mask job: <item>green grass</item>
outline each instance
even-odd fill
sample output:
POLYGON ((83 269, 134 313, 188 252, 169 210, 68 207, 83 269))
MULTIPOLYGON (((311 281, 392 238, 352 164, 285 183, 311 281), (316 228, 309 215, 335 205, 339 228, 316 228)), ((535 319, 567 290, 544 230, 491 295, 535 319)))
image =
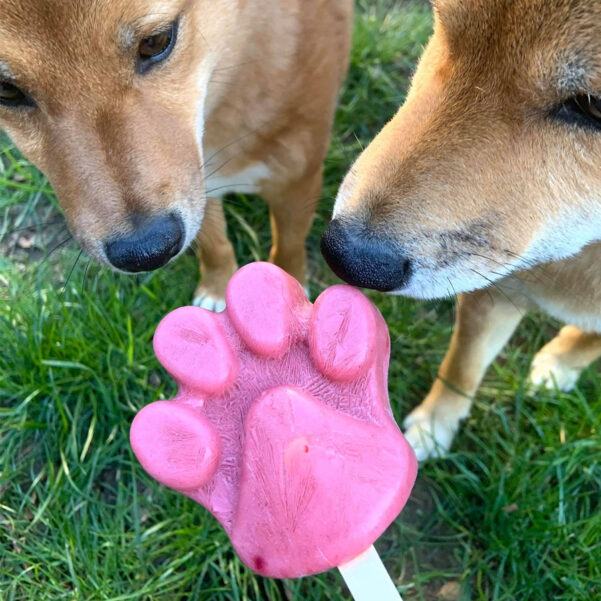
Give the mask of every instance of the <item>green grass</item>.
MULTIPOLYGON (((153 356, 150 337, 163 314, 191 299, 197 269, 191 255, 155 274, 131 278, 119 276, 81 260, 70 275, 79 252, 74 246, 63 246, 47 260, 24 264, 20 257, 0 257, 0 600, 5 601, 121 601, 347 599, 349 595, 337 573, 279 584, 252 576, 240 563, 213 518, 189 500, 156 484, 142 471, 128 445, 128 429, 135 412, 154 399, 167 398, 175 390, 153 356)), ((601 597, 601 377, 590 368, 573 394, 526 396, 523 386, 530 358, 558 326, 541 317, 529 317, 489 373, 448 459, 424 465, 410 505, 377 545, 406 599, 438 599, 441 586, 458 581, 461 599, 481 600, 593 600, 601 597)), ((432 26, 428 7, 421 3, 365 2, 358 14, 351 71, 337 119, 335 138, 327 165, 326 198, 332 198, 349 162, 402 102, 413 67, 432 26)), ((435 375, 452 330, 452 302, 429 304, 371 295, 388 321, 393 341, 390 388, 395 414, 400 418, 424 397, 435 375)), ((45 180, 5 143, 0 181, 0 233, 52 216, 55 202, 45 180)), ((269 240, 266 208, 255 199, 239 196, 227 207, 232 237, 241 263, 267 256, 269 240)), ((319 257, 318 245, 332 202, 325 200, 309 242, 314 293, 333 280, 319 257)), ((62 241, 65 234, 55 230, 47 249, 62 241)))

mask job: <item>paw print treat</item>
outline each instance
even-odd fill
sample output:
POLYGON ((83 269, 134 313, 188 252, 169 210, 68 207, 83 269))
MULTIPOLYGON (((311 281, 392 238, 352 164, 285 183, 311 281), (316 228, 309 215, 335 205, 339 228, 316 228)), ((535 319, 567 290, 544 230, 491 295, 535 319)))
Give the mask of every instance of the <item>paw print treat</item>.
POLYGON ((347 286, 335 286, 325 291, 312 306, 300 285, 282 270, 270 264, 254 263, 240 270, 232 279, 226 293, 227 309, 219 315, 194 306, 177 309, 160 323, 153 342, 158 359, 180 385, 176 399, 152 403, 137 414, 130 431, 133 450, 147 472, 160 482, 189 496, 212 512, 226 530, 239 556, 251 569, 265 576, 291 578, 322 572, 344 564, 369 549, 400 512, 408 498, 416 476, 416 457, 393 420, 387 396, 387 374, 390 343, 385 321, 361 292, 347 286))

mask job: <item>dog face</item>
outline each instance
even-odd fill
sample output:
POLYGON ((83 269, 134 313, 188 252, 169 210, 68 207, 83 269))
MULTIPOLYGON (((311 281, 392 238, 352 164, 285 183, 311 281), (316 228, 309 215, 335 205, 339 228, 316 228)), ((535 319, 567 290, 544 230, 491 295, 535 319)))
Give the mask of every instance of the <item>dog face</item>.
POLYGON ((335 272, 350 283, 421 298, 433 298, 481 288, 515 270, 576 254, 587 244, 601 237, 601 2, 597 0, 437 0, 434 34, 421 60, 405 105, 357 160, 340 189, 332 223, 323 240, 323 253, 335 272))
POLYGON ((25 155, 47 175, 60 201, 72 233, 92 257, 126 272, 157 268, 186 247, 195 237, 202 221, 204 202, 202 142, 205 96, 211 69, 235 19, 238 2, 231 0, 0 0, 0 127, 10 135, 25 155))

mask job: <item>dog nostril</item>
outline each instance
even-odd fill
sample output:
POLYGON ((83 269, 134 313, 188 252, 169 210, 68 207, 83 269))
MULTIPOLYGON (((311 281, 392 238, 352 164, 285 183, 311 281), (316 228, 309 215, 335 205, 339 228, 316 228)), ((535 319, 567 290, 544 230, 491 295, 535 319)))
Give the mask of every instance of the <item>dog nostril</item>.
POLYGON ((332 222, 322 238, 321 245, 322 253, 326 261, 335 274, 351 285, 373 289, 383 292, 390 292, 406 286, 411 276, 411 261, 402 253, 398 244, 384 235, 380 236, 367 233, 364 226, 358 222, 337 219, 332 222))
POLYGON ((184 226, 178 215, 170 213, 146 218, 135 217, 135 229, 127 234, 112 238, 105 243, 105 250, 107 258, 113 266, 124 271, 132 273, 155 270, 163 266, 182 249, 184 238, 184 226))

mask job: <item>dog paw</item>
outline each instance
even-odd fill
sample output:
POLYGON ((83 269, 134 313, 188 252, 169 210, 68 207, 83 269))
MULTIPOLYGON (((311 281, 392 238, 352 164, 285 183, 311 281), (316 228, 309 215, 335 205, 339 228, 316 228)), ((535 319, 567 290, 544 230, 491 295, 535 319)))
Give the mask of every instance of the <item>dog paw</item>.
POLYGON ((450 449, 454 437, 458 429, 458 422, 454 423, 449 423, 439 418, 434 414, 424 411, 418 407, 404 421, 404 431, 406 439, 412 447, 419 462, 434 458, 440 458, 445 456, 450 449))
POLYGON ((192 305, 209 311, 218 312, 224 311, 226 306, 226 302, 224 297, 209 291, 201 285, 199 285, 195 292, 192 305))
POLYGON ((534 393, 537 389, 541 388, 549 390, 558 390, 564 392, 569 392, 574 388, 581 374, 581 370, 569 367, 563 364, 559 356, 548 353, 538 353, 535 357, 531 365, 529 377, 528 387, 531 393, 534 393))
POLYGON ((220 520, 242 560, 261 575, 290 578, 321 572, 351 560, 379 537, 404 506, 416 475, 416 458, 392 418, 387 395, 388 333, 381 315, 359 291, 342 285, 328 289, 312 306, 300 285, 276 266, 254 263, 242 269, 232 278, 226 293, 227 309, 219 315, 194 307, 181 308, 165 318, 158 327, 153 345, 160 361, 180 385, 176 399, 151 404, 137 415, 131 429, 131 444, 142 465, 154 478, 200 502, 220 520))

